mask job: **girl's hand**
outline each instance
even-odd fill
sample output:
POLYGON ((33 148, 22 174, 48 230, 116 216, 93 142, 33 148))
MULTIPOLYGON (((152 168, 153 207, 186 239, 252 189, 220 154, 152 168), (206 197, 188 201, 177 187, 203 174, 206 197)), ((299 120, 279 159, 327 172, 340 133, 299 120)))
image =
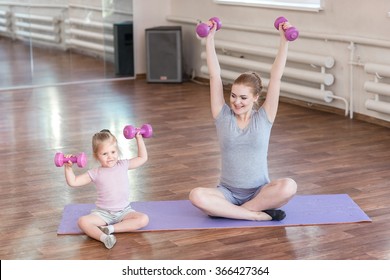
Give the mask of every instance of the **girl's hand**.
POLYGON ((283 30, 287 30, 289 28, 293 26, 287 21, 288 22, 285 22, 281 24, 283 29, 283 30))
MULTIPOLYGON (((69 160, 68 162, 64 162, 64 166, 67 167, 72 167, 73 163, 69 160)), ((69 158, 73 156, 74 155, 69 154, 71 155, 64 155, 64 158, 69 158)))
POLYGON ((217 21, 216 23, 213 19, 212 21, 207 22, 210 23, 212 26, 212 28, 211 28, 209 33, 207 37, 211 36, 214 37, 217 27, 217 21))
POLYGON ((135 136, 135 137, 137 141, 143 139, 143 137, 140 132, 137 132, 135 136))
POLYGON ((280 23, 279 26, 279 32, 281 37, 287 41, 287 39, 285 37, 285 30, 286 30, 291 27, 293 26, 288 22, 283 22, 285 23, 280 23))

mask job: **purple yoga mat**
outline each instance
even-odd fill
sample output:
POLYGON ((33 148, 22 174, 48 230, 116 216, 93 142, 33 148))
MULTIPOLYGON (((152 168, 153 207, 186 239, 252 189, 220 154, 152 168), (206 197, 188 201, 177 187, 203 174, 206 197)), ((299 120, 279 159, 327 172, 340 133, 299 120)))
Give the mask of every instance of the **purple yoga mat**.
MULTIPOLYGON (((288 226, 316 225, 346 223, 368 222, 372 221, 351 198, 346 194, 328 194, 326 195, 297 195, 287 204, 281 208, 286 212, 286 218, 281 221, 255 221, 237 220, 221 218, 211 218, 195 207, 187 200, 133 202, 132 206, 135 210, 145 213, 149 216, 150 221, 148 226, 138 231, 186 230, 203 229, 257 227, 288 226)), ((88 214, 95 206, 92 204, 70 204, 65 206, 57 234, 83 234, 77 225, 77 221, 80 216, 88 214)))

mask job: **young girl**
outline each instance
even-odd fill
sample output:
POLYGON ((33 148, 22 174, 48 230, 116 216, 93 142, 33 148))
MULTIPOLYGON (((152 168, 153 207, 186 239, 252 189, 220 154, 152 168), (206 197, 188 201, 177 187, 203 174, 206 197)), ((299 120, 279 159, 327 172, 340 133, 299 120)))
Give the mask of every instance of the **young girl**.
POLYGON ((254 104, 258 101, 262 88, 262 81, 256 73, 243 73, 233 83, 230 96, 230 107, 225 103, 221 75, 221 71, 215 48, 214 37, 217 25, 215 22, 206 39, 207 62, 210 78, 211 111, 215 122, 221 153, 221 162, 222 160, 220 182, 217 188, 196 188, 191 191, 189 198, 194 205, 202 210, 208 215, 235 219, 254 220, 283 220, 286 215, 283 210, 277 209, 285 204, 295 195, 297 188, 295 181, 289 178, 278 179, 273 181, 269 180, 267 158, 269 140, 272 126, 276 116, 279 100, 281 79, 286 63, 288 47, 288 42, 285 38, 283 30, 291 26, 288 22, 279 26, 280 38, 279 49, 271 70, 267 94, 265 101, 259 110, 254 110, 254 104))
POLYGON ((136 138, 138 149, 138 156, 132 159, 120 160, 117 139, 109 130, 103 130, 93 135, 92 142, 93 156, 99 162, 101 166, 90 170, 76 177, 73 171, 71 162, 65 163, 65 175, 68 185, 72 187, 80 187, 94 181, 97 191, 96 209, 92 210, 90 214, 79 218, 78 222, 78 226, 90 237, 100 241, 110 250, 115 244, 116 239, 113 232, 131 232, 141 228, 147 225, 149 221, 147 214, 137 212, 131 208, 129 201, 130 190, 128 176, 128 170, 137 168, 145 163, 148 157, 147 152, 142 136, 138 133, 136 138))

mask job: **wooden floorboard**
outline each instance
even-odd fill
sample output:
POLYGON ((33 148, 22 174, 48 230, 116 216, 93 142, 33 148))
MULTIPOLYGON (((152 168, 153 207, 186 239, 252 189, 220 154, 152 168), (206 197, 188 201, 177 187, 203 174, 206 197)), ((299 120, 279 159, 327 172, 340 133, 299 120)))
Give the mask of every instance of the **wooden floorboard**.
MULTIPOLYGON (((92 185, 74 190, 66 185, 63 170, 54 166, 53 159, 56 150, 68 153, 86 152, 93 167, 90 144, 92 135, 105 127, 117 134, 124 157, 135 155, 135 142, 124 139, 121 134, 124 125, 150 123, 154 128, 154 137, 145 140, 149 155, 149 161, 140 168, 129 172, 132 188, 131 199, 135 201, 170 200, 187 199, 191 188, 202 186, 214 187, 218 181, 220 160, 215 129, 210 112, 208 87, 188 82, 181 84, 149 84, 144 80, 123 81, 51 87, 0 92, 0 202, 0 259, 37 259, 41 260, 62 259, 150 259, 181 259, 185 260, 246 259, 307 260, 316 259, 390 259, 390 132, 388 128, 324 112, 317 111, 282 102, 271 136, 269 154, 269 168, 271 178, 290 176, 299 184, 298 194, 326 194, 347 193, 371 217, 372 223, 241 229, 220 229, 150 232, 117 234, 118 244, 109 251, 102 244, 83 235, 56 235, 64 206, 70 203, 94 203, 95 191, 92 185)), ((76 172, 86 171, 76 168, 76 172)))

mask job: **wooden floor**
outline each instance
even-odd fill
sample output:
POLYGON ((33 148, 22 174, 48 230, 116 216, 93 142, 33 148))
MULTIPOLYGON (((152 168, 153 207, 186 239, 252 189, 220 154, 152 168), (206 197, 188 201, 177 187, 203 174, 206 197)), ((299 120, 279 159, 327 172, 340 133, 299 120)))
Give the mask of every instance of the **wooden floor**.
POLYGON ((192 83, 174 84, 148 84, 143 80, 54 87, 0 93, 1 110, 0 125, 1 156, 0 181, 1 218, 0 229, 0 259, 390 259, 390 129, 330 114, 282 103, 272 134, 269 154, 270 174, 272 178, 287 176, 294 178, 299 184, 298 194, 327 194, 348 193, 372 219, 373 223, 335 225, 240 229, 177 231, 117 234, 118 244, 110 251, 100 243, 85 236, 58 236, 56 232, 65 205, 71 203, 94 203, 95 194, 93 185, 75 190, 66 186, 62 168, 54 167, 53 158, 56 151, 71 153, 85 151, 91 160, 90 142, 92 134, 103 128, 109 128, 118 136, 125 157, 135 154, 135 143, 121 136, 122 128, 127 124, 152 123, 155 132, 154 137, 146 140, 150 158, 146 165, 129 173, 132 183, 132 200, 170 200, 187 199, 191 189, 198 186, 216 186, 219 173, 219 153, 209 107, 208 87, 192 83))
MULTIPOLYGON (((92 185, 74 190, 66 185, 63 169, 54 166, 53 159, 55 152, 76 153, 84 150, 93 165, 90 144, 92 135, 105 127, 113 131, 118 137, 124 156, 132 156, 136 152, 135 142, 124 139, 122 129, 127 124, 139 125, 150 122, 154 129, 154 137, 146 140, 150 160, 142 167, 129 172, 132 185, 132 200, 142 201, 187 199, 191 189, 200 186, 214 187, 219 179, 219 155, 214 125, 210 113, 208 87, 188 82, 181 84, 149 84, 141 80, 74 85, 0 92, 0 203, 0 259, 48 260, 55 259, 144 259, 148 260, 197 259, 268 259, 272 260, 353 259, 390 259, 390 129, 383 127, 289 104, 281 103, 270 141, 269 160, 270 177, 274 178, 288 176, 295 179, 299 186, 298 194, 332 194, 347 193, 373 219, 372 223, 242 229, 174 231, 117 234, 117 245, 109 251, 102 244, 83 235, 56 235, 64 206, 70 203, 94 203, 95 191, 92 185)), ((75 168, 76 172, 86 171, 75 168)))
POLYGON ((115 77, 115 71, 113 63, 104 61, 98 57, 87 55, 71 50, 64 51, 59 49, 54 49, 32 45, 27 41, 12 40, 6 37, 0 36, 0 59, 1 63, 0 72, 0 89, 17 87, 22 88, 28 86, 38 86, 44 84, 51 84, 68 83, 89 80, 97 80, 115 77))

